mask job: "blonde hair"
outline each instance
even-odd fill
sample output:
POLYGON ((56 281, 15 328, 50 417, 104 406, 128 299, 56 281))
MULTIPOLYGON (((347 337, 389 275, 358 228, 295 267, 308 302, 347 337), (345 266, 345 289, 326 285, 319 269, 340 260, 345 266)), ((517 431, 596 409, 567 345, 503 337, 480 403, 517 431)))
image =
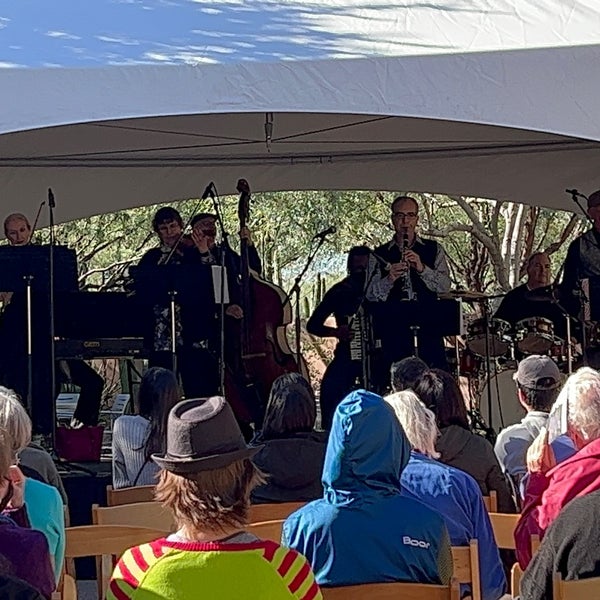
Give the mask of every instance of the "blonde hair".
POLYGON ((0 479, 8 476, 10 466, 14 463, 14 458, 11 451, 10 439, 5 430, 0 429, 0 479))
POLYGON ((156 490, 156 499, 172 510, 178 527, 189 526, 196 531, 217 530, 224 530, 230 527, 244 527, 247 523, 251 492, 256 486, 265 482, 264 476, 248 458, 235 462, 223 468, 182 475, 165 470, 161 470, 156 490))
POLYGON ((568 408, 568 423, 581 437, 587 443, 600 438, 600 374, 594 369, 587 367, 582 367, 569 377, 558 396, 555 404, 566 404, 568 408))
POLYGON ((18 452, 27 446, 31 441, 32 425, 30 418, 15 392, 7 388, 0 386, 0 428, 4 429, 10 442, 10 448, 13 459, 17 456, 18 452))
POLYGON ((414 392, 407 390, 388 394, 384 399, 392 408, 406 435, 413 449, 435 459, 440 458, 440 453, 436 451, 435 444, 439 434, 435 414, 424 405, 414 392))

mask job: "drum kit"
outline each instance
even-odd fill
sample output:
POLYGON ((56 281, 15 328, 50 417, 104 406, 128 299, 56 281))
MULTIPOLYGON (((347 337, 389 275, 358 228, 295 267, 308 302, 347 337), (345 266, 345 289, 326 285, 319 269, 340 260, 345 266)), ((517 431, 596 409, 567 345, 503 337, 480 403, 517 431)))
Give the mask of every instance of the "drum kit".
MULTIPOLYGON (((507 403, 507 398, 515 398, 513 375, 517 366, 517 360, 529 355, 538 354, 550 356, 564 373, 569 372, 576 353, 572 346, 568 348, 568 342, 555 334, 553 321, 543 317, 533 317, 521 320, 514 324, 490 316, 489 304, 492 299, 501 298, 505 294, 491 295, 469 291, 455 291, 445 295, 480 307, 479 315, 469 320, 464 338, 455 340, 455 358, 457 375, 465 380, 471 401, 471 416, 482 425, 503 425, 517 422, 524 414, 517 401, 507 403)), ((600 341, 600 327, 597 333, 600 341)))

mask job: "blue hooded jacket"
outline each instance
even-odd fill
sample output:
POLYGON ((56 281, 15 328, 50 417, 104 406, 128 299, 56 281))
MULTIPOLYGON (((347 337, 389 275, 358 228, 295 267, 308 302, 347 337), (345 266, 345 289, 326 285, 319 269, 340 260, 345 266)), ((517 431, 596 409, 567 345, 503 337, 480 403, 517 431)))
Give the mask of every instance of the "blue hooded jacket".
POLYGON ((477 539, 479 548, 480 576, 483 600, 497 600, 506 592, 506 579, 488 514, 483 502, 479 485, 469 474, 434 460, 420 453, 413 451, 410 459, 401 476, 402 491, 405 495, 415 498, 440 513, 444 517, 453 546, 467 546, 471 539, 477 539))
POLYGON ((283 525, 282 544, 301 552, 310 561, 319 585, 334 586, 393 581, 407 581, 427 583, 448 583, 452 573, 452 561, 448 534, 442 516, 421 503, 400 494, 400 476, 410 457, 409 443, 391 407, 378 395, 362 390, 357 390, 348 395, 336 409, 326 452, 323 476, 324 498, 308 504, 291 515, 283 525))

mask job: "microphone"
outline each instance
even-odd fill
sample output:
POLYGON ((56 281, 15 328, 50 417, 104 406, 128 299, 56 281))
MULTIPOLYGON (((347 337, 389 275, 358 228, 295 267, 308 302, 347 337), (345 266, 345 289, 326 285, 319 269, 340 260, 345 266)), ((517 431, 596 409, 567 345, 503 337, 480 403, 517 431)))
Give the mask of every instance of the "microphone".
POLYGON ((48 203, 49 207, 54 208, 55 208, 56 204, 55 205, 55 200, 53 192, 51 188, 48 188, 48 203))
POLYGON ((566 189, 565 192, 574 196, 578 196, 580 195, 577 189, 566 189))
POLYGON ((313 238, 313 240, 319 239, 323 240, 329 235, 334 234, 337 232, 337 228, 334 226, 330 226, 330 227, 316 234, 313 238))
POLYGON ((214 182, 211 181, 205 189, 201 197, 202 201, 206 199, 210 196, 212 199, 213 195, 214 182))

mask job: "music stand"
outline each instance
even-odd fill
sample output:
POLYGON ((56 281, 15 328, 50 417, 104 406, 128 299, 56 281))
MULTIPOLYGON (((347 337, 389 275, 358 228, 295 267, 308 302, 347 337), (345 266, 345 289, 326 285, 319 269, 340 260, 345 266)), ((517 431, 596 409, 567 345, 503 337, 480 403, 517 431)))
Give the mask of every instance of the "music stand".
MULTIPOLYGON (((52 384, 54 368, 52 351, 54 340, 51 327, 53 319, 53 304, 50 300, 52 287, 59 292, 72 292, 78 290, 77 260, 75 251, 65 246, 31 245, 23 246, 0 246, 0 289, 15 293, 11 302, 13 309, 7 309, 7 316, 14 318, 18 309, 25 303, 25 321, 27 368, 26 406, 34 424, 37 425, 34 407, 34 393, 41 396, 33 382, 33 359, 34 349, 38 346, 50 352, 48 360, 50 372, 42 367, 43 372, 51 375, 47 378, 52 384)), ((36 384, 43 386, 45 379, 40 372, 40 377, 36 377, 36 384)), ((45 399, 40 402, 40 407, 51 403, 54 416, 54 402, 50 403, 45 399)), ((50 396, 54 400, 55 390, 51 389, 50 396)), ((54 433, 54 425, 51 432, 45 430, 43 434, 54 433)))
POLYGON ((187 339, 211 339, 213 333, 208 321, 202 322, 198 317, 211 315, 214 324, 215 294, 211 265, 197 264, 140 265, 130 267, 129 272, 132 279, 134 292, 147 307, 160 306, 168 306, 171 326, 170 337, 170 348, 173 372, 177 374, 176 306, 194 308, 182 316, 182 328, 190 329, 187 336, 185 330, 182 335, 187 339))

